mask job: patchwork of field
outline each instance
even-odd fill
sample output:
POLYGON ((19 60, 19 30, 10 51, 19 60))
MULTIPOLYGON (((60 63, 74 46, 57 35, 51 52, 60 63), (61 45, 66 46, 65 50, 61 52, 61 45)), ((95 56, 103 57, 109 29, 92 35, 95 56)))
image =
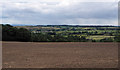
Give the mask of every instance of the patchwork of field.
POLYGON ((109 43, 103 43, 81 42, 33 42, 3 42, 3 62, 3 68, 116 68, 118 64, 118 44, 113 42, 109 43))

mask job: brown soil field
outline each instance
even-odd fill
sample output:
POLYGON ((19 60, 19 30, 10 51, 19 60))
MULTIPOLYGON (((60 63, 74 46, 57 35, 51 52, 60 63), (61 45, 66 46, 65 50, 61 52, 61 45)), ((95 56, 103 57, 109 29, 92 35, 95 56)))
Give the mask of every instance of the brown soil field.
POLYGON ((117 68, 118 64, 118 43, 102 43, 78 42, 33 42, 2 42, 3 46, 2 47, 3 68, 117 68))

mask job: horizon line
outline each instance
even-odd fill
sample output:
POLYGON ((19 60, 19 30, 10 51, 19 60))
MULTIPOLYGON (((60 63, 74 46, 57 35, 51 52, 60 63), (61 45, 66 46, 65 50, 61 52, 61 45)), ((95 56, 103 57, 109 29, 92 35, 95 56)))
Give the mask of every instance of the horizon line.
MULTIPOLYGON (((12 24, 8 23, 9 25, 16 26, 32 26, 30 25, 37 26, 59 26, 59 25, 64 26, 62 25, 67 26, 120 26, 120 25, 80 25, 68 24, 58 24, 60 25, 56 24, 58 25, 51 24, 12 24)), ((1 23, 5 25, 7 24, 1 23)))

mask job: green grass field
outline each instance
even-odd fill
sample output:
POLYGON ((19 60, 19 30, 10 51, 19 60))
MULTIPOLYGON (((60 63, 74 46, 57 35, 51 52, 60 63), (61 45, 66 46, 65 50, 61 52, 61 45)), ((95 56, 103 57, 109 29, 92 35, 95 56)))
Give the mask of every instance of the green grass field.
POLYGON ((110 38, 114 39, 115 36, 109 36, 99 35, 96 35, 92 36, 88 36, 87 39, 100 40, 106 38, 110 38))

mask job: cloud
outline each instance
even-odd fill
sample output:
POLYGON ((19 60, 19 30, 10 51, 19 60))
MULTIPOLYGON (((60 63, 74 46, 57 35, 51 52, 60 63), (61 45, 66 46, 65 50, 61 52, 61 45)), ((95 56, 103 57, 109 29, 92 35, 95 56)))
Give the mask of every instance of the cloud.
POLYGON ((116 2, 84 2, 72 2, 68 1, 64 0, 66 1, 54 2, 36 2, 30 3, 31 2, 16 3, 7 2, 1 4, 0 7, 2 7, 2 11, 3 11, 2 15, 3 23, 21 24, 43 24, 52 25, 50 24, 57 25, 64 24, 68 25, 69 24, 78 25, 82 25, 86 24, 88 25, 92 24, 96 25, 100 24, 102 25, 106 24, 111 25, 116 25, 117 23, 117 16, 118 16, 117 12, 117 7, 118 7, 116 2))
MULTIPOLYGON (((65 1, 80 2, 119 2, 119 0, 64 0, 65 1)), ((29 2, 61 2, 61 0, 29 0, 29 2)), ((0 2, 28 2, 28 0, 1 0, 0 2)), ((62 0, 62 1, 63 1, 63 0, 62 0)))

